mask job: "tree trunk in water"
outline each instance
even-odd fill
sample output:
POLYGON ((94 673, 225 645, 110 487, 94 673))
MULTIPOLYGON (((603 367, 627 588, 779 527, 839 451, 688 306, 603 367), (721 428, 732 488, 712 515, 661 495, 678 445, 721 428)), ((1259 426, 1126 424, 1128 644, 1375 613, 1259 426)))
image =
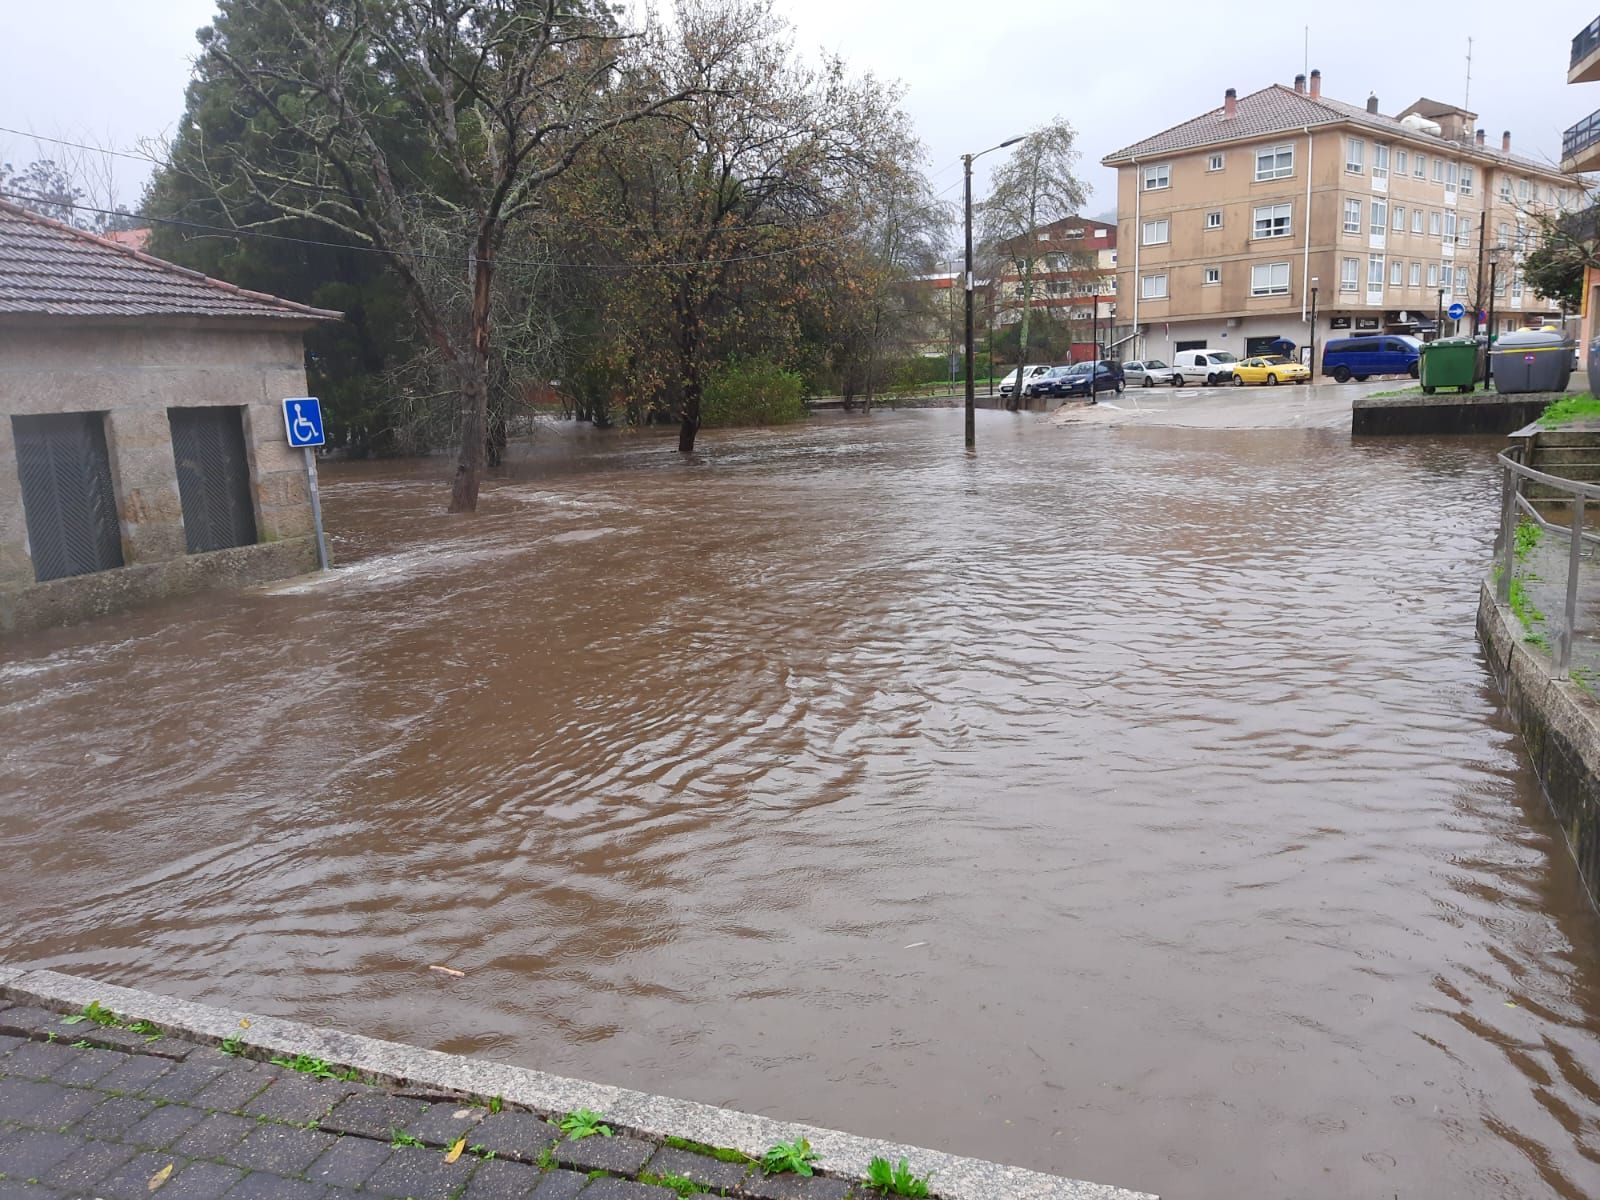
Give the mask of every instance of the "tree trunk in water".
POLYGON ((693 452, 701 420, 701 405, 703 386, 698 358, 698 312, 686 297, 680 304, 680 366, 682 378, 682 408, 678 450, 681 454, 693 452))
POLYGON ((1026 364, 1029 327, 1031 292, 1031 258, 1024 260, 1022 275, 1021 315, 1019 327, 1018 370, 1017 381, 1009 398, 1007 408, 1013 412, 1020 412, 1022 408, 1023 377, 1022 372, 1026 364))
POLYGON ((488 396, 488 365, 490 338, 490 294, 493 266, 490 236, 488 230, 480 230, 475 246, 471 324, 471 345, 461 364, 461 452, 453 484, 449 512, 475 512, 485 463, 488 396))

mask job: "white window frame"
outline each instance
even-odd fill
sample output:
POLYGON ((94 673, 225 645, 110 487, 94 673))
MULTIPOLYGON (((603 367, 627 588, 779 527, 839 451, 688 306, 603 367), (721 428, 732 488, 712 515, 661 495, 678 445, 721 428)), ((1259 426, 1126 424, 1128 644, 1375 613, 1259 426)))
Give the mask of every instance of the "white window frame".
POLYGON ((1420 288, 1422 279, 1422 264, 1418 261, 1413 261, 1410 263, 1409 286, 1412 288, 1420 288))
POLYGON ((1453 210, 1447 210, 1443 213, 1442 240, 1446 243, 1454 244, 1457 239, 1458 219, 1457 213, 1453 210))
POLYGON ((1357 235, 1361 232, 1363 216, 1362 207, 1362 201, 1358 198, 1346 198, 1344 205, 1343 233, 1357 235))
POLYGON ((1211 210, 1206 213, 1205 218, 1205 230, 1211 230, 1219 229, 1223 227, 1223 210, 1211 210))
POLYGON ((1425 179, 1427 172, 1427 155, 1421 152, 1417 152, 1414 157, 1412 174, 1414 179, 1425 179))
POLYGON ((1266 240, 1292 236, 1293 230, 1293 206, 1289 202, 1255 207, 1253 211, 1252 240, 1266 240), (1266 232, 1263 232, 1263 213, 1267 214, 1265 221, 1266 232))
POLYGON ((1164 273, 1141 276, 1141 298, 1145 300, 1160 300, 1168 298, 1168 276, 1164 273))
POLYGON ((1359 175, 1364 173, 1365 144, 1363 139, 1352 137, 1346 137, 1345 172, 1348 174, 1359 175))
POLYGON ((1395 176, 1402 177, 1408 174, 1409 167, 1408 152, 1405 148, 1400 148, 1395 150, 1395 176))
POLYGON ((1150 219, 1143 222, 1141 234, 1141 245, 1146 246, 1166 245, 1170 243, 1170 218, 1163 217, 1150 219))
POLYGON ((1475 174, 1474 167, 1470 164, 1462 164, 1460 168, 1459 191, 1461 195, 1473 195, 1475 183, 1475 174))
POLYGON ((1269 147, 1259 148, 1255 151, 1255 182, 1267 181, 1293 177, 1294 173, 1294 147, 1292 143, 1285 143, 1269 147), (1272 164, 1263 170, 1263 159, 1270 159, 1272 164), (1287 156, 1286 165, 1281 161, 1287 156))
POLYGON ((1421 207, 1412 209, 1411 226, 1411 232, 1416 235, 1423 235, 1426 216, 1425 211, 1421 207))
POLYGON ((1432 161, 1432 167, 1431 178, 1433 183, 1442 183, 1444 179, 1444 161, 1436 155, 1432 161))
POLYGON ((1437 263, 1429 263, 1427 269, 1427 288, 1432 289, 1437 287, 1439 279, 1439 267, 1437 263))
POLYGON ((1394 204, 1392 208, 1391 228, 1395 232, 1404 234, 1406 227, 1406 209, 1404 205, 1394 204))
POLYGON ((1373 142, 1373 160, 1371 177, 1375 179, 1387 179, 1389 174, 1389 161, 1390 149, 1388 144, 1373 142))
POLYGON ((1208 157, 1207 172, 1215 172, 1225 170, 1225 154, 1221 153, 1213 153, 1208 157))
POLYGON ((1457 161, 1451 160, 1446 165, 1445 189, 1447 193, 1454 194, 1458 192, 1460 165, 1457 161))
POLYGON ((1453 291, 1454 277, 1454 265, 1450 263, 1442 263, 1440 267, 1439 286, 1449 293, 1453 291))
POLYGON ((1359 291, 1360 281, 1360 259, 1352 256, 1346 256, 1341 259, 1340 291, 1353 293, 1359 291))
POLYGON ((1220 267, 1211 266, 1203 268, 1203 273, 1202 286, 1214 286, 1220 284, 1220 267))
POLYGON ((1389 218, 1387 201, 1375 198, 1370 201, 1369 232, 1373 237, 1383 237, 1387 231, 1389 218))
POLYGON ((1256 297, 1267 296, 1288 295, 1290 291, 1291 265, 1288 261, 1253 264, 1251 270, 1251 295, 1256 297), (1267 272, 1265 285, 1259 281, 1262 270, 1267 272), (1281 268, 1281 284, 1277 281, 1281 268))
POLYGON ((1508 248, 1511 244, 1511 233, 1509 223, 1503 221, 1498 224, 1498 240, 1497 245, 1508 248))
POLYGON ((1400 258, 1391 258, 1389 265, 1389 285, 1398 288, 1403 286, 1405 265, 1400 258))
POLYGON ((1512 181, 1509 176, 1501 175, 1499 194, 1502 201, 1509 202, 1512 198, 1512 181))
POLYGON ((1529 201, 1530 183, 1528 179, 1523 178, 1518 180, 1518 199, 1522 201, 1529 201))
POLYGON ((1442 237, 1442 213, 1437 210, 1430 210, 1428 216, 1428 232, 1431 237, 1442 237))
POLYGON ((1143 191, 1162 190, 1171 187, 1171 163, 1145 165, 1141 178, 1141 187, 1143 191))
POLYGON ((1379 292, 1383 290, 1385 274, 1385 255, 1381 253, 1374 253, 1368 255, 1367 280, 1367 291, 1372 292, 1379 292))
POLYGON ((1463 213, 1458 215, 1457 226, 1456 245, 1464 247, 1470 246, 1472 238, 1472 218, 1470 213, 1463 213))
POLYGON ((1455 282, 1455 295, 1460 296, 1466 296, 1470 288, 1470 275, 1467 266, 1463 265, 1456 271, 1455 282))

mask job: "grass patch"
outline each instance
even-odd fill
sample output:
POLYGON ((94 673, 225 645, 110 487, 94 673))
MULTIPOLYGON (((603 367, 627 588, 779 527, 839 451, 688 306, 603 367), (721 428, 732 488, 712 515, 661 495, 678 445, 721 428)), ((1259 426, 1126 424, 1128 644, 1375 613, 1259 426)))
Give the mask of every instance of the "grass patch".
POLYGON ((642 1172, 637 1177, 637 1183, 665 1187, 675 1192, 682 1198, 710 1190, 683 1176, 672 1174, 659 1174, 648 1172, 642 1172))
POLYGON ((274 1065, 321 1079, 359 1080, 359 1072, 352 1069, 340 1070, 325 1060, 315 1057, 302 1054, 297 1054, 291 1057, 278 1057, 268 1060, 274 1065))
POLYGON ((1569 673, 1570 680, 1592 699, 1600 699, 1600 694, 1596 690, 1596 680, 1594 671, 1587 668, 1570 668, 1569 673))
POLYGON ((670 1148, 691 1152, 715 1159, 719 1161, 739 1165, 752 1165, 756 1160, 752 1157, 734 1149, 719 1147, 685 1138, 669 1136, 663 1139, 663 1144, 670 1148))
POLYGON ((1540 543, 1543 531, 1541 527, 1530 521, 1524 520, 1517 525, 1514 536, 1514 556, 1519 561, 1523 561, 1540 543))
POLYGON ((1509 605, 1525 631, 1525 641, 1543 649, 1548 649, 1548 641, 1542 633, 1534 629, 1534 625, 1546 621, 1546 615, 1533 604, 1527 593, 1524 579, 1514 576, 1510 582, 1509 593, 1509 605))
POLYGON ((390 1145, 395 1148, 408 1147, 423 1147, 424 1143, 421 1139, 403 1130, 395 1129, 392 1133, 390 1145))
POLYGON ((1370 393, 1365 397, 1369 399, 1388 398, 1394 398, 1417 395, 1415 396, 1425 395, 1421 386, 1413 386, 1370 393))
POLYGON ((1589 419, 1600 419, 1600 400, 1590 394, 1566 397, 1550 405, 1538 419, 1538 424, 1545 428, 1555 428, 1575 421, 1589 419))

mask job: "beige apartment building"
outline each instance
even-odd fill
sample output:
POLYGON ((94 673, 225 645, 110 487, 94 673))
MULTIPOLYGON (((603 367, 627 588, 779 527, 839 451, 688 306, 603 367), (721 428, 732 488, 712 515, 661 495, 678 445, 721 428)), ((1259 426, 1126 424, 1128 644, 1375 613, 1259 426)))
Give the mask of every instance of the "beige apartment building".
POLYGON ((1577 203, 1578 192, 1558 168, 1513 153, 1508 132, 1492 146, 1468 110, 1422 99, 1395 116, 1381 114, 1376 96, 1360 107, 1323 96, 1320 71, 1289 86, 1275 84, 1240 98, 1229 88, 1222 106, 1107 156, 1102 163, 1118 170, 1119 316, 1138 332, 1123 357, 1166 356, 1183 349, 1227 350, 1243 357, 1282 337, 1303 348, 1355 332, 1474 332, 1476 312, 1492 309, 1498 331, 1559 317, 1559 311, 1525 285, 1519 263, 1535 242, 1535 211, 1577 203), (1467 311, 1460 323, 1445 316, 1455 302, 1467 311))

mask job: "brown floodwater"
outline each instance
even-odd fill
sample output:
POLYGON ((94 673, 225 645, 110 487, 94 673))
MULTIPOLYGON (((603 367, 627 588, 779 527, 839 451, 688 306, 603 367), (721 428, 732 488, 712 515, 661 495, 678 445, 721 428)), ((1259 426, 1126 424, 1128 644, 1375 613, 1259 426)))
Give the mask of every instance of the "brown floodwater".
POLYGON ((1473 640, 1473 615, 1498 497, 1488 441, 1352 441, 1333 432, 1057 428, 1037 418, 980 413, 980 457, 962 455, 958 412, 824 419, 798 429, 711 434, 688 462, 659 437, 558 429, 487 488, 476 519, 445 515, 447 464, 326 464, 323 484, 339 571, 246 595, 195 598, 1 646, 0 958, 1181 1197, 1579 1197, 1600 1194, 1600 929, 1473 640))

